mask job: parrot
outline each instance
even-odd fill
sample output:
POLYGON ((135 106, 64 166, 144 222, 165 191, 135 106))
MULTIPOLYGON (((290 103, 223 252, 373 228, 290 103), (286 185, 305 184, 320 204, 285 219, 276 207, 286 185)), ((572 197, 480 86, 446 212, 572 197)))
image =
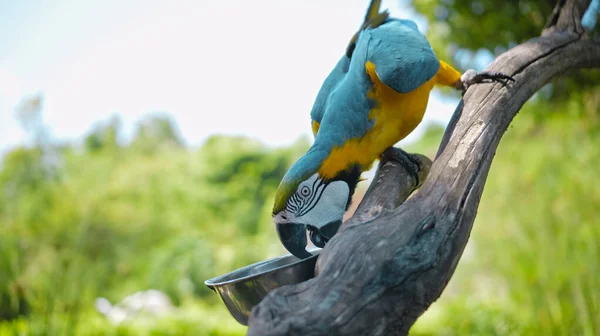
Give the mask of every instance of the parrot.
MULTIPOLYGON (((350 40, 344 54, 323 82, 314 102, 310 115, 314 141, 306 153, 293 163, 280 182, 275 193, 272 215, 280 241, 287 251, 298 258, 304 259, 313 255, 306 250, 307 232, 313 244, 322 248, 338 231, 363 172, 371 168, 375 160, 379 159, 385 151, 412 132, 422 120, 428 103, 429 95, 435 85, 451 87, 465 91, 468 85, 488 80, 507 82, 513 78, 500 73, 468 71, 463 75, 447 63, 437 58, 427 39, 419 30, 415 22, 410 20, 390 18, 387 11, 380 12, 381 0, 371 0, 362 25, 350 40)), ((406 152, 405 158, 399 157, 399 161, 417 176, 418 162, 406 152)))

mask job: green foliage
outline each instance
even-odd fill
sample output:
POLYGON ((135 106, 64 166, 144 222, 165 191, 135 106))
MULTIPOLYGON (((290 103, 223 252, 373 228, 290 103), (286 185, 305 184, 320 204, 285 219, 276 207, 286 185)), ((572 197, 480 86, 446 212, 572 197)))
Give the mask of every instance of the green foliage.
MULTIPOLYGON (((469 243, 455 274, 441 299, 417 322, 410 334, 420 335, 600 335, 600 277, 600 266, 598 262, 600 234, 597 207, 600 202, 600 189, 594 187, 597 183, 597 162, 600 155, 600 92, 598 88, 600 72, 587 70, 569 74, 554 81, 537 94, 521 111, 503 138, 492 166, 469 243)), ((428 36, 437 53, 446 59, 451 58, 464 69, 469 67, 482 68, 491 57, 518 43, 539 35, 556 2, 521 0, 500 3, 492 0, 472 1, 455 0, 451 1, 414 0, 414 6, 430 20, 428 36)), ((433 156, 443 132, 433 128, 415 148, 433 156)))
MULTIPOLYGON (((515 0, 498 2, 498 0, 412 0, 412 4, 418 12, 424 15, 429 21, 427 36, 439 57, 453 63, 464 70, 468 68, 481 69, 497 55, 520 43, 540 35, 552 13, 557 1, 543 0, 515 0)), ((600 79, 600 71, 593 71, 587 70, 569 73, 567 77, 556 78, 548 88, 545 98, 564 101, 569 100, 571 93, 584 90, 595 90, 600 79)), ((600 24, 594 30, 596 34, 600 34, 600 24)))
POLYGON ((96 125, 95 126, 90 134, 85 137, 84 142, 84 147, 86 151, 93 152, 110 149, 116 149, 118 146, 118 135, 121 129, 121 122, 119 118, 115 116, 107 122, 96 125))
MULTIPOLYGON (((586 110, 586 102, 575 99, 562 104, 530 103, 524 107, 503 138, 491 168, 469 243, 455 274, 443 296, 418 322, 413 331, 414 335, 594 335, 600 334, 600 264, 597 259, 600 254, 600 220, 597 215, 600 202, 600 190, 597 186, 597 163, 600 156, 600 125, 597 113, 593 116, 586 110), (535 110, 545 110, 549 116, 544 119, 536 118, 535 110)), ((435 153, 435 145, 425 152, 435 153)))
POLYGON ((145 335, 160 336, 165 335, 200 336, 237 336, 245 334, 245 328, 237 323, 228 313, 219 307, 200 303, 181 305, 176 313, 163 318, 153 319, 140 319, 115 326, 108 324, 104 318, 93 312, 82 312, 76 316, 65 314, 55 314, 49 319, 44 319, 37 315, 27 318, 20 318, 9 321, 0 322, 0 335, 66 335, 89 336, 112 335, 116 336, 145 335))
MULTIPOLYGON (((168 147, 149 153, 136 146, 102 146, 92 151, 64 148, 58 175, 47 175, 39 148, 17 148, 4 158, 0 183, 0 335, 133 335, 138 334, 161 335, 243 335, 245 329, 233 320, 215 295, 202 284, 204 280, 247 264, 284 253, 271 227, 270 210, 274 190, 288 166, 308 147, 304 140, 289 149, 269 149, 250 139, 214 136, 198 149, 168 147), (158 319, 143 319, 113 327, 94 308, 94 298, 104 296, 115 302, 136 291, 154 288, 167 292, 177 306, 177 313, 158 319)), ((600 281, 599 246, 600 232, 596 204, 600 204, 600 189, 595 188, 597 159, 600 155, 600 118, 593 108, 596 96, 589 93, 573 94, 574 100, 554 105, 539 99, 526 105, 503 139, 488 179, 470 241, 454 277, 440 300, 418 321, 410 334, 419 335, 572 335, 594 335, 600 333, 600 281)), ((435 125, 409 150, 434 156, 444 129, 435 125)))
POLYGON ((131 146, 144 153, 153 153, 162 148, 168 149, 172 147, 180 147, 183 145, 183 141, 176 126, 168 115, 160 113, 151 115, 143 119, 138 125, 135 137, 132 142, 131 146))
MULTIPOLYGON (((0 334, 21 329, 22 334, 92 335, 101 334, 137 334, 136 330, 150 330, 157 335, 168 334, 175 328, 178 334, 201 335, 231 335, 243 332, 214 294, 202 283, 207 279, 268 257, 284 253, 270 222, 270 208, 274 191, 287 168, 307 145, 304 141, 289 149, 271 149, 245 138, 212 137, 198 150, 187 149, 175 143, 171 132, 141 131, 130 145, 117 146, 118 122, 113 121, 94 129, 85 142, 83 151, 73 147, 63 147, 58 175, 46 174, 42 148, 17 148, 4 158, 0 178, 0 313, 0 334), (134 292, 151 288, 162 290, 181 308, 182 313, 153 325, 112 327, 94 309, 94 298, 104 296, 115 302, 134 292)), ((159 120, 161 127, 174 128, 159 120)))
POLYGON ((481 48, 492 50, 505 48, 512 44, 519 43, 539 35, 553 11, 556 1, 520 0, 506 1, 501 4, 494 0, 480 0, 476 1, 464 0, 416 0, 412 2, 418 11, 425 15, 431 22, 430 33, 444 39, 448 39, 446 43, 454 44, 461 48, 472 50, 477 50, 481 48))

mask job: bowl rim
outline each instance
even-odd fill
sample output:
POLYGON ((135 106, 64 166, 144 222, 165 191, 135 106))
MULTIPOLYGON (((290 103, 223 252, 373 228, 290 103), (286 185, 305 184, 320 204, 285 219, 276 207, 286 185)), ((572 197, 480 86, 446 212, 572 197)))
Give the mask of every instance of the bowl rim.
POLYGON ((225 285, 242 281, 248 280, 254 278, 273 272, 277 271, 281 269, 303 263, 314 258, 318 258, 322 250, 323 249, 318 248, 314 248, 307 251, 313 255, 304 259, 300 259, 292 263, 282 265, 278 267, 254 274, 249 275, 242 277, 224 281, 218 282, 218 279, 225 277, 235 272, 258 266, 259 264, 263 264, 274 260, 281 259, 285 257, 292 256, 292 254, 287 254, 257 262, 249 265, 247 265, 229 272, 212 278, 204 281, 204 284, 211 289, 225 285))

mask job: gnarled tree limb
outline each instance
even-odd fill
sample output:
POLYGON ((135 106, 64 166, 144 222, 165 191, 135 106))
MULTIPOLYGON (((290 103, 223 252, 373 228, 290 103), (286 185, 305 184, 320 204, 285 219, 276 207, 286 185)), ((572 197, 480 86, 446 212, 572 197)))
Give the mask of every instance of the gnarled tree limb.
POLYGON ((520 108, 531 96, 552 78, 569 70, 600 66, 600 43, 587 37, 579 21, 591 0, 560 0, 542 35, 517 46, 499 56, 486 70, 501 72, 512 76, 517 82, 505 87, 500 84, 482 84, 471 86, 453 115, 427 179, 415 195, 399 206, 394 206, 403 200, 413 185, 406 183, 406 176, 397 165, 381 165, 376 179, 392 175, 405 177, 396 182, 386 181, 386 185, 372 186, 373 191, 366 197, 354 217, 344 224, 337 235, 326 245, 317 263, 318 276, 301 284, 283 287, 273 291, 252 311, 248 335, 406 335, 416 320, 441 294, 453 274, 468 239, 491 163, 501 137, 520 108))

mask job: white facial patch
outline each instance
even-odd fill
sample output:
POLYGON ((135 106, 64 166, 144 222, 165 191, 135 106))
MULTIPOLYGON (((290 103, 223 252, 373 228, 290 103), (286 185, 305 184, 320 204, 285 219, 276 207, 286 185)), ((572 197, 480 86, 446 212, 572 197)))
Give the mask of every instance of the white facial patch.
POLYGON ((293 214, 293 222, 301 224, 310 225, 319 228, 331 222, 341 220, 345 211, 350 191, 347 183, 343 181, 335 181, 327 184, 323 180, 319 179, 316 173, 308 179, 300 184, 294 195, 290 199, 286 207, 286 212, 293 214))

